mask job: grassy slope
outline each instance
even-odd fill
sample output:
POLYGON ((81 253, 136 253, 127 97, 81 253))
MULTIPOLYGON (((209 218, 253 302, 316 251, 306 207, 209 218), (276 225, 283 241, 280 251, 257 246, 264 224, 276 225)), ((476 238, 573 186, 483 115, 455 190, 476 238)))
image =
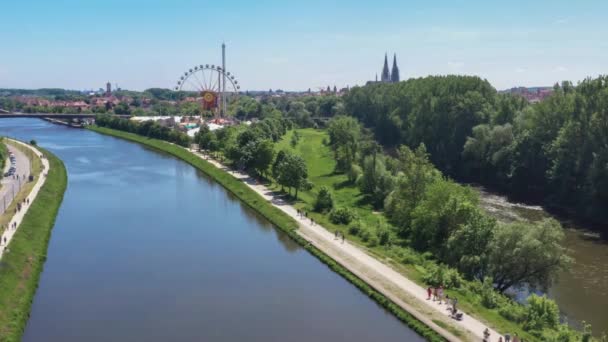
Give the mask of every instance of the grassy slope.
MULTIPOLYGON (((320 187, 324 185, 332 189, 335 207, 348 207, 354 209, 362 221, 369 227, 375 227, 381 224, 388 224, 384 215, 373 211, 372 206, 367 204, 357 186, 347 184, 347 177, 343 174, 334 174, 335 163, 331 149, 323 144, 323 140, 329 140, 327 132, 313 129, 299 129, 300 141, 294 149, 290 144, 293 131, 289 131, 277 145, 276 150, 289 150, 301 155, 305 160, 308 167, 309 179, 315 185, 312 190, 299 193, 299 201, 293 205, 297 207, 304 209, 318 222, 327 228, 333 230, 339 230, 351 240, 382 260, 390 264, 397 270, 422 286, 426 286, 422 280, 424 269, 419 266, 400 262, 398 247, 388 248, 380 246, 370 248, 357 236, 349 236, 347 227, 343 225, 336 225, 330 222, 327 215, 312 212, 313 205, 316 193, 320 187)), ((486 322, 497 330, 515 332, 527 341, 535 341, 539 339, 523 331, 518 325, 505 319, 495 310, 490 310, 482 306, 478 298, 467 291, 458 289, 446 291, 451 297, 456 296, 459 301, 459 306, 466 312, 486 322)), ((278 185, 274 187, 275 191, 279 189, 278 185)), ((416 253, 409 249, 408 253, 416 253)))
POLYGON ((0 268, 0 341, 19 341, 28 319, 31 305, 46 258, 46 253, 51 231, 67 185, 67 175, 63 162, 47 151, 43 151, 50 163, 50 169, 44 185, 31 205, 10 245, 10 251, 3 256, 0 268))
POLYGON ((286 214, 269 203, 239 180, 179 146, 158 140, 144 137, 134 134, 111 129, 93 126, 87 127, 94 131, 143 144, 173 155, 185 161, 213 178, 247 205, 261 214, 276 226, 285 232, 294 240, 334 271, 356 286, 367 295, 392 313, 411 328, 430 341, 444 341, 441 336, 406 312, 340 265, 321 251, 312 246, 295 232, 298 223, 286 214))

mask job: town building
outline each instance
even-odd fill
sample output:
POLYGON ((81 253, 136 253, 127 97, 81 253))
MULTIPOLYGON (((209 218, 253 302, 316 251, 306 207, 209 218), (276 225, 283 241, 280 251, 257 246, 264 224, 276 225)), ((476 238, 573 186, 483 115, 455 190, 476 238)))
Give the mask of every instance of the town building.
POLYGON ((380 83, 396 83, 400 81, 400 77, 399 70, 397 63, 396 54, 394 54, 393 63, 392 67, 389 71, 388 57, 387 53, 385 56, 384 63, 379 81, 377 73, 374 81, 368 81, 367 84, 380 83))

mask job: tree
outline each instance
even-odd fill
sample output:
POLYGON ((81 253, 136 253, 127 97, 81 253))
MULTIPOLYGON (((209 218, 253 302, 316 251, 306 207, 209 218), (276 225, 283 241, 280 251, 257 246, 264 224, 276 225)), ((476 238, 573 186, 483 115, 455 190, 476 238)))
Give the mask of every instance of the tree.
POLYGON ((448 239, 445 254, 445 259, 447 263, 457 268, 465 276, 470 279, 475 278, 482 280, 487 272, 488 252, 488 248, 493 238, 493 233, 496 226, 496 220, 481 212, 482 210, 478 209, 473 211, 467 221, 456 228, 450 235, 448 239))
POLYGON ((333 149, 335 158, 337 162, 336 167, 337 171, 347 172, 350 168, 351 164, 355 161, 359 142, 361 135, 361 126, 355 118, 344 116, 337 116, 330 121, 328 129, 330 140, 330 145, 333 149))
POLYGON ((329 188, 323 185, 319 190, 314 206, 314 210, 318 212, 324 212, 328 211, 332 209, 334 205, 332 195, 329 188))
POLYGON ((383 207, 386 197, 392 192, 395 187, 395 179, 386 169, 383 157, 376 157, 374 154, 365 158, 363 165, 363 173, 358 182, 362 193, 369 195, 373 205, 377 210, 383 207))
POLYGON ((307 180, 308 174, 307 167, 304 161, 300 156, 289 153, 285 153, 282 157, 282 159, 277 166, 277 171, 278 175, 277 180, 282 186, 295 189, 295 197, 297 200, 298 191, 306 188, 308 184, 307 180))
POLYGON ((257 172, 263 176, 265 176, 267 171, 271 164, 273 160, 274 156, 274 143, 270 140, 260 140, 256 145, 254 155, 254 160, 253 167, 257 172))
POLYGON ((493 277, 497 290, 504 293, 509 287, 527 284, 533 288, 546 288, 551 285, 556 278, 558 273, 568 264, 569 260, 561 243, 564 237, 563 230, 558 222, 552 219, 546 219, 538 223, 516 222, 508 224, 499 224, 495 230, 494 236, 489 246, 488 265, 488 274, 493 277))
POLYGON ((124 102, 120 102, 119 104, 115 106, 114 110, 115 114, 124 115, 128 115, 132 113, 128 104, 124 102))
POLYGON ((398 175, 395 190, 387 197, 385 205, 386 213, 389 218, 398 228, 400 233, 404 234, 410 229, 411 223, 411 215, 413 211, 423 198, 427 187, 441 178, 440 174, 433 166, 428 159, 425 147, 422 143, 414 152, 406 146, 401 146, 398 150, 398 158, 399 162, 397 167, 398 175))

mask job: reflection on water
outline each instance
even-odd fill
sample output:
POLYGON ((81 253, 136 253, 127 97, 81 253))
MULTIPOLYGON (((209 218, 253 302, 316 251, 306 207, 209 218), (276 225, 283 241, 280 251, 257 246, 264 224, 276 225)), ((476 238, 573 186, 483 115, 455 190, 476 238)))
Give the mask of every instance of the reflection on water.
POLYGON ((146 149, 139 145, 87 131, 52 125, 43 121, 27 119, 2 119, 0 123, 0 135, 16 136, 24 140, 36 139, 41 146, 49 149, 63 160, 68 170, 68 187, 52 233, 46 261, 23 340, 28 341, 378 341, 423 341, 420 337, 378 306, 354 287, 329 269, 203 174, 187 164, 172 157, 146 149))
MULTIPOLYGON (((580 327, 580 322, 584 320, 592 325, 596 334, 608 330, 608 243, 600 239, 598 234, 589 231, 568 221, 562 221, 565 231, 564 245, 573 261, 569 268, 560 274, 559 281, 549 289, 548 295, 556 300, 566 320, 572 324, 580 327)), ((540 207, 510 202, 506 197, 491 193, 482 188, 478 187, 482 207, 499 220, 506 222, 521 220, 537 221, 551 216, 540 207)))

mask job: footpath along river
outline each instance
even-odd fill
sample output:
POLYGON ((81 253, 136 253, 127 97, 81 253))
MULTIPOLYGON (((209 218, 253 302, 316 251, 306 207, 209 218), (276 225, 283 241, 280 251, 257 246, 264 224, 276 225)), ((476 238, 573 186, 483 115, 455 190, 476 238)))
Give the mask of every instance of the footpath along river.
MULTIPOLYGON (((554 284, 548 291, 548 295, 558 303, 563 316, 568 322, 580 328, 583 320, 592 325, 594 335, 599 336, 603 332, 608 332, 608 243, 600 238, 596 233, 586 230, 581 226, 569 221, 562 221, 565 231, 564 245, 573 261, 569 268, 560 274, 558 283, 554 284)), ((539 206, 533 206, 511 202, 505 197, 486 191, 482 188, 478 188, 482 206, 489 212, 503 222, 526 219, 532 221, 537 221, 551 216, 539 206)))
POLYGON ((419 336, 256 214, 207 177, 182 161, 132 143, 84 130, 68 128, 33 119, 2 119, 0 123, 0 134, 28 141, 33 139, 63 160, 68 170, 68 187, 53 230, 45 265, 23 341, 372 341, 423 341, 419 336))

